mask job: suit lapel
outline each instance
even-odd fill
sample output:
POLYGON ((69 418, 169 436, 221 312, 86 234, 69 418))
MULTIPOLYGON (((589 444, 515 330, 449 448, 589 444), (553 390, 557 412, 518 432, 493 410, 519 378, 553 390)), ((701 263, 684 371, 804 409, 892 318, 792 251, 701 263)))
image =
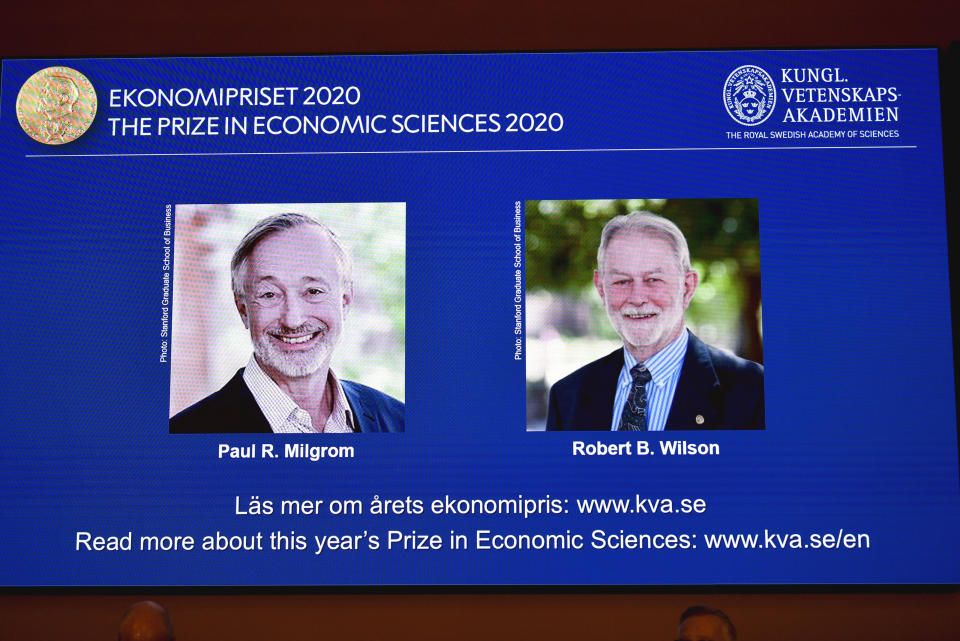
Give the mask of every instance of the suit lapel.
POLYGON ((607 431, 611 428, 613 416, 613 409, 618 379, 624 363, 623 349, 621 348, 601 359, 597 370, 592 372, 593 380, 587 381, 576 409, 574 420, 570 423, 578 429, 586 428, 603 431, 607 431))
POLYGON ((356 387, 348 381, 341 380, 341 386, 347 399, 348 404, 355 418, 358 431, 364 433, 375 432, 379 432, 377 418, 369 406, 369 404, 365 404, 361 388, 356 387))
POLYGON ((684 430, 711 429, 716 423, 719 414, 720 386, 709 351, 704 343, 694 336, 691 331, 689 336, 688 345, 679 379, 665 427, 665 430, 684 430))
POLYGON ((235 425, 243 425, 249 428, 242 431, 254 433, 272 433, 272 429, 243 378, 244 369, 242 367, 223 389, 227 397, 236 400, 231 407, 232 417, 231 422, 235 425))

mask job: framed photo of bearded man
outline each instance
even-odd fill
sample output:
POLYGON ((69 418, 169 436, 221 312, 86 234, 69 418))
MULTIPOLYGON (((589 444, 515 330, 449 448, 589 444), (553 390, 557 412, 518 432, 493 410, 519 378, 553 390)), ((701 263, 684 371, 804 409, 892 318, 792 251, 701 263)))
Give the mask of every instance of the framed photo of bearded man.
POLYGON ((317 433, 402 432, 404 428, 405 366, 405 203, 272 203, 268 204, 187 204, 174 206, 170 347, 170 433, 317 433))
POLYGON ((663 430, 764 429, 763 344, 758 200, 754 199, 643 199, 605 200, 545 200, 525 202, 527 430, 659 431, 663 430))

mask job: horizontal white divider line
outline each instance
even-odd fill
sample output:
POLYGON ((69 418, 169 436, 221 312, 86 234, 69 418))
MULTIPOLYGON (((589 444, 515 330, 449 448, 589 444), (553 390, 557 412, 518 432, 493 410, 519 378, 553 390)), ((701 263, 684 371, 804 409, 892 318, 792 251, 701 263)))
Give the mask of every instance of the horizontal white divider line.
POLYGON ((585 152, 645 152, 668 151, 720 151, 817 150, 868 149, 917 149, 918 145, 866 145, 820 146, 808 146, 723 147, 677 147, 655 148, 605 148, 537 149, 487 149, 465 150, 389 150, 349 151, 289 151, 267 152, 176 152, 77 154, 26 154, 25 157, 36 158, 119 157, 164 157, 187 156, 268 156, 291 155, 364 155, 387 154, 460 154, 495 153, 562 153, 585 152))

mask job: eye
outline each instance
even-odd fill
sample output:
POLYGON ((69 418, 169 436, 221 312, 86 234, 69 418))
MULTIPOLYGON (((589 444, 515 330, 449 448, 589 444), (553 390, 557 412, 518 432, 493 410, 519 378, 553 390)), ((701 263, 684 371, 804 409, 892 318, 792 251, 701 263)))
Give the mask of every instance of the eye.
POLYGON ((282 300, 282 294, 276 291, 267 289, 256 292, 255 297, 256 303, 263 307, 273 307, 279 304, 282 300))
POLYGON ((314 286, 305 289, 303 295, 306 300, 311 301, 317 301, 321 299, 325 296, 326 292, 323 288, 314 286))
POLYGON ((624 286, 630 283, 630 279, 618 279, 613 282, 613 285, 618 286, 624 286))

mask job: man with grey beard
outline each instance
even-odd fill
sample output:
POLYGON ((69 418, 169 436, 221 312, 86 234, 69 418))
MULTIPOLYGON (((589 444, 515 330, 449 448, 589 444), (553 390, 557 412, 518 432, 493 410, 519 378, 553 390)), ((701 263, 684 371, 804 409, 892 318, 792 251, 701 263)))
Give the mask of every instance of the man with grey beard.
POLYGON ((353 294, 351 259, 335 233, 322 223, 300 213, 274 215, 259 222, 241 241, 231 260, 231 279, 235 303, 245 327, 249 330, 255 351, 246 365, 220 390, 174 416, 170 422, 170 433, 231 433, 250 432, 303 433, 403 432, 404 426, 404 405, 392 397, 360 384, 339 379, 330 368, 331 359, 342 333, 353 294))
POLYGON ((594 282, 610 322, 622 341, 623 347, 559 380, 551 387, 546 428, 552 430, 646 431, 726 429, 763 429, 765 425, 763 391, 763 366, 706 345, 685 327, 685 314, 699 283, 699 275, 691 267, 688 245, 680 229, 668 219, 644 211, 611 218, 602 231, 594 282))

